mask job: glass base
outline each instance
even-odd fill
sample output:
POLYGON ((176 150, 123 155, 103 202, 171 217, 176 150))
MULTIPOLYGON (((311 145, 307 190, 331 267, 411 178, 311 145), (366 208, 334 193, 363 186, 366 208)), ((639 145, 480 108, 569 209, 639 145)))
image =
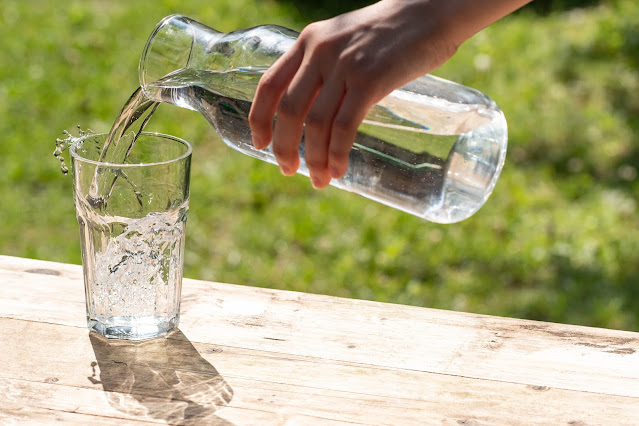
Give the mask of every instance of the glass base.
POLYGON ((165 337, 168 333, 177 328, 179 321, 179 315, 172 317, 160 317, 156 316, 142 317, 112 317, 101 319, 87 318, 87 322, 89 330, 109 339, 114 339, 135 341, 139 341, 165 337))

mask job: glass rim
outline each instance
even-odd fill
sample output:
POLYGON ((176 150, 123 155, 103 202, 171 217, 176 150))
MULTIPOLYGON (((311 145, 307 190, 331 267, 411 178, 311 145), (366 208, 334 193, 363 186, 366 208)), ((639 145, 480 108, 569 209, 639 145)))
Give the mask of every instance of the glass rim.
POLYGON ((187 158, 192 155, 192 145, 187 141, 178 137, 157 132, 142 132, 139 136, 146 136, 155 137, 163 139, 169 139, 184 144, 187 148, 186 152, 178 157, 162 161, 147 163, 137 163, 133 164, 129 163, 119 163, 101 162, 97 160, 88 159, 77 153, 78 143, 83 141, 91 137, 107 136, 109 133, 93 133, 84 135, 80 137, 73 143, 69 149, 70 154, 74 160, 96 165, 102 167, 121 168, 146 167, 171 164, 172 163, 176 163, 187 158))

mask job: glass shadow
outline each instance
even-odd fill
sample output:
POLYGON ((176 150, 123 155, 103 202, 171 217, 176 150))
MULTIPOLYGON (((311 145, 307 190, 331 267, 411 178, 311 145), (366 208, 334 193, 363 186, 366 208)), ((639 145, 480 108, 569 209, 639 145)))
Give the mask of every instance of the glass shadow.
POLYGON ((227 426, 233 424, 216 416, 215 412, 229 403, 233 396, 233 390, 213 366, 200 355, 191 343, 181 331, 176 330, 166 338, 140 342, 135 342, 110 340, 91 332, 89 336, 97 362, 91 362, 92 375, 87 378, 94 384, 101 383, 111 406, 122 412, 137 417, 163 420, 170 424, 177 424, 193 420, 204 421, 208 424, 227 426))

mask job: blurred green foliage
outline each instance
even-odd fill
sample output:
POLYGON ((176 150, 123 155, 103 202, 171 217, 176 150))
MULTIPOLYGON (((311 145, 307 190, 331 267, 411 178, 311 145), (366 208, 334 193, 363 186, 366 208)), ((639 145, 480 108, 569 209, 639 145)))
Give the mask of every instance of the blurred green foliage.
MULTIPOLYGON (((479 89, 490 96, 503 108, 509 123, 510 145, 506 166, 492 198, 474 217, 455 225, 435 225, 334 188, 315 192, 304 177, 283 178, 275 167, 227 149, 199 114, 169 106, 161 107, 149 127, 153 130, 177 135, 194 143, 190 216, 187 228, 185 271, 187 277, 514 317, 635 330, 639 330, 639 195, 637 134, 639 130, 639 4, 633 0, 615 0, 564 11, 554 10, 540 14, 530 8, 501 20, 466 43, 450 62, 433 74, 479 89)), ((72 0, 61 2, 26 0, 0 2, 0 135, 0 224, 0 254, 80 263, 79 240, 72 199, 71 177, 62 175, 52 154, 55 138, 78 125, 104 132, 137 84, 137 62, 149 32, 162 17, 179 12, 224 31, 272 22, 299 30, 313 17, 287 2, 250 0, 126 1, 72 0)))
POLYGON ((523 8, 527 11, 531 10, 541 14, 545 14, 578 8, 582 8, 599 5, 601 0, 536 0, 531 2, 523 8))

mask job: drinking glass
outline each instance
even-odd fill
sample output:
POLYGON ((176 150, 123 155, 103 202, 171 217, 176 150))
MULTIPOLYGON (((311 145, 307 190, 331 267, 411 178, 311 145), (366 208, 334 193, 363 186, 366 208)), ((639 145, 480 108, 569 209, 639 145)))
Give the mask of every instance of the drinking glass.
POLYGON ((176 137, 155 133, 142 133, 133 145, 125 162, 121 164, 105 163, 98 161, 108 134, 84 135, 70 147, 72 167, 75 207, 80 230, 88 329, 108 338, 131 340, 144 340, 164 336, 178 326, 179 317, 186 223, 189 201, 190 167, 192 149, 189 143, 176 137), (109 189, 102 194, 95 194, 96 187, 109 189))

